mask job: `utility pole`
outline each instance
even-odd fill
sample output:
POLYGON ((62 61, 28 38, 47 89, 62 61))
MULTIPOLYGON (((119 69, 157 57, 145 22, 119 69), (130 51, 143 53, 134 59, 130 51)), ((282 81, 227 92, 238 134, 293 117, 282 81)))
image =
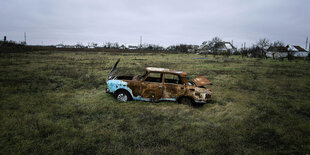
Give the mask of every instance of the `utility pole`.
MULTIPOLYGON (((308 39, 308 35, 306 39, 306 44, 305 48, 307 51, 308 39)), ((310 48, 310 47, 309 46, 309 48, 310 48)))
POLYGON ((140 36, 140 50, 142 47, 142 36, 140 36))
POLYGON ((24 32, 24 42, 26 46, 26 32, 24 32))

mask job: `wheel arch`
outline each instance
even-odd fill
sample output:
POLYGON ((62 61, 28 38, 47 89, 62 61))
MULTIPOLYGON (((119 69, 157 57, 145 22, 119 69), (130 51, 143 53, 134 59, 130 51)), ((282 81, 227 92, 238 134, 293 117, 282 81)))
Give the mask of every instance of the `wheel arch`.
POLYGON ((121 89, 118 89, 113 93, 115 97, 115 93, 116 94, 121 91, 124 91, 128 93, 131 100, 133 99, 133 97, 131 91, 128 90, 124 88, 119 88, 121 89))

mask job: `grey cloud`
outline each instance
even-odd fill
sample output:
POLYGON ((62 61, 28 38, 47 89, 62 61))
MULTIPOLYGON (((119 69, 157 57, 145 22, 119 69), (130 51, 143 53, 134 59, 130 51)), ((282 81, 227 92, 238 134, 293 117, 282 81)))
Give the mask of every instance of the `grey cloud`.
POLYGON ((144 42, 165 45, 184 43, 198 44, 215 36, 218 36, 225 40, 229 41, 233 40, 237 45, 245 42, 249 45, 259 39, 265 37, 271 40, 282 40, 287 43, 304 45, 305 36, 309 35, 310 19, 310 1, 306 0, 298 0, 294 1, 288 0, 258 0, 254 1, 238 0, 223 0, 215 1, 195 0, 191 1, 179 0, 150 0, 146 1, 138 0, 130 0, 132 1, 120 0, 109 1, 103 0, 67 0, 69 1, 55 0, 51 1, 45 0, 2 0, 0 7, 0 37, 7 35, 9 39, 16 40, 23 40, 23 32, 27 32, 28 36, 28 43, 33 44, 41 44, 42 40, 45 44, 56 44, 62 42, 70 44, 74 44, 78 42, 95 42, 102 43, 106 41, 113 41, 121 43, 127 43, 138 44, 140 35, 142 35, 144 42))

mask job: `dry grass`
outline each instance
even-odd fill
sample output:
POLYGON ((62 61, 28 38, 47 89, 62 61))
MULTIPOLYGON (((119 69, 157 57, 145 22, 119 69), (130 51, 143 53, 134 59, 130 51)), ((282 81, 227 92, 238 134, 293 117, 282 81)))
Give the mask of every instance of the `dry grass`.
POLYGON ((163 153, 167 154, 176 153, 194 154, 199 153, 216 153, 220 154, 233 153, 243 154, 258 153, 289 153, 306 154, 310 152, 310 77, 309 62, 298 60, 292 62, 254 59, 232 56, 228 58, 219 56, 216 57, 192 54, 93 52, 43 52, 0 54, 0 104, 1 108, 0 145, 1 154, 25 154, 32 153, 57 154, 61 153, 74 154, 112 153, 116 154, 131 153, 163 153), (105 78, 110 68, 120 56, 122 58, 118 68, 119 73, 136 75, 144 73, 144 68, 148 66, 171 68, 188 72, 190 78, 199 75, 205 76, 215 84, 210 87, 214 93, 212 103, 198 108, 167 102, 156 103, 133 101, 126 103, 119 103, 110 95, 105 93, 105 78))

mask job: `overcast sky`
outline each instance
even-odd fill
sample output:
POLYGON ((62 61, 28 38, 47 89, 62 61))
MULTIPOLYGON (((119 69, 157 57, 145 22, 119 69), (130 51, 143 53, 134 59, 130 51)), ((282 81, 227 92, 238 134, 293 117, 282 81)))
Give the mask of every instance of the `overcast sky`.
POLYGON ((143 43, 159 44, 164 46, 183 43, 188 44, 196 44, 200 45, 203 41, 209 40, 216 36, 221 38, 226 41, 233 41, 234 45, 240 47, 241 43, 246 42, 248 46, 255 42, 261 38, 267 38, 272 41, 279 40, 283 41, 287 44, 295 44, 304 47, 307 35, 310 37, 310 0, 201 0, 101 0, 0 0, 0 34, 1 40, 5 34, 8 40, 23 41, 24 36, 24 32, 27 32, 27 44, 56 44, 60 43, 69 44, 75 44, 80 41, 85 45, 89 42, 97 42, 99 45, 107 41, 130 44, 139 44, 141 35, 143 39, 143 43))

